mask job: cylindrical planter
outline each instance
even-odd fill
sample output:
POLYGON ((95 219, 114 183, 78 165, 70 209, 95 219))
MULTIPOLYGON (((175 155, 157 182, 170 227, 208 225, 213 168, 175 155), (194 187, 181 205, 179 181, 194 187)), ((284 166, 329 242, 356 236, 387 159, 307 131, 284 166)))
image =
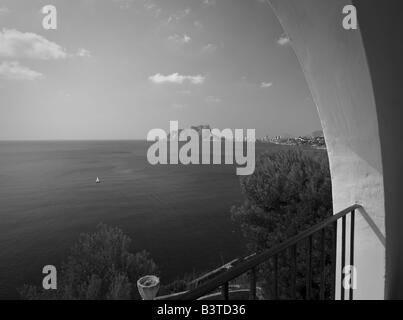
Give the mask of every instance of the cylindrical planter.
POLYGON ((160 286, 160 281, 158 277, 152 275, 148 275, 141 278, 137 281, 137 284, 138 290, 143 300, 152 300, 157 296, 160 286))

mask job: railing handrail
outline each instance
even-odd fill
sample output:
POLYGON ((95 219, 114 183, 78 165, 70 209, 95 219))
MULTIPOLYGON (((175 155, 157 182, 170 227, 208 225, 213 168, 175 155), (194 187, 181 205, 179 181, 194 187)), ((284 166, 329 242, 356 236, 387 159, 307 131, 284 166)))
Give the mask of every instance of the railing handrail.
POLYGON ((182 295, 175 297, 180 300, 195 300, 209 293, 232 280, 261 264, 267 261, 271 258, 312 235, 342 218, 354 210, 361 209, 362 205, 355 204, 328 218, 312 227, 285 241, 273 248, 267 250, 257 255, 246 261, 242 262, 226 272, 210 280, 196 288, 187 292, 182 295))

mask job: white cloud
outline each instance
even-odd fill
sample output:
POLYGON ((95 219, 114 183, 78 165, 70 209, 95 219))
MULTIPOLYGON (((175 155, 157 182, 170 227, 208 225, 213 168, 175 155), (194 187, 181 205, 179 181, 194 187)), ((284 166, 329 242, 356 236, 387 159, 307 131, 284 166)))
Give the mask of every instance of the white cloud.
POLYGON ((169 35, 168 40, 175 42, 175 43, 184 44, 190 43, 192 40, 190 36, 186 35, 180 36, 177 34, 171 36, 170 37, 169 35))
POLYGON ((181 10, 169 16, 167 23, 170 23, 174 21, 178 21, 183 19, 190 14, 191 10, 190 8, 185 8, 187 9, 181 10))
POLYGON ((284 46, 290 44, 291 41, 290 38, 285 35, 283 35, 277 40, 277 44, 281 46, 284 46))
POLYGON ((221 102, 222 101, 221 99, 214 96, 208 96, 207 98, 206 96, 205 102, 209 104, 216 104, 221 102))
POLYGON ((151 13, 154 17, 158 18, 161 14, 162 12, 162 8, 151 0, 111 0, 118 5, 120 9, 125 10, 127 10, 133 7, 137 9, 141 8, 141 7, 145 9, 145 11, 151 13))
POLYGON ((0 16, 2 16, 7 15, 11 13, 10 9, 9 9, 6 7, 0 7, 0 16))
POLYGON ((13 29, 4 29, 0 31, 0 57, 3 58, 23 59, 50 60, 64 59, 76 56, 81 57, 89 57, 91 56, 89 51, 83 48, 79 49, 76 54, 70 54, 66 52, 66 50, 59 45, 46 39, 45 37, 34 33, 27 32, 23 32, 13 29))
POLYGON ((5 79, 16 80, 35 80, 43 78, 43 74, 40 73, 23 66, 18 63, 20 62, 14 61, 5 61, 0 64, 0 77, 5 79))
POLYGON ((193 26, 194 24, 194 27, 198 29, 202 29, 203 28, 203 24, 199 21, 194 21, 193 26))
POLYGON ((208 7, 216 4, 216 1, 214 0, 202 0, 202 4, 204 7, 208 7))
POLYGON ((3 29, 0 33, 0 57, 11 58, 25 58, 45 60, 56 59, 63 59, 68 57, 68 55, 64 49, 59 45, 46 39, 42 36, 28 32, 22 32, 15 30, 3 29))
POLYGON ((63 90, 61 90, 58 92, 61 97, 64 98, 71 98, 72 96, 72 94, 63 90))
POLYGON ((189 76, 181 75, 177 73, 172 74, 166 76, 159 73, 157 74, 149 77, 149 80, 154 83, 157 84, 173 83, 174 84, 182 84, 187 81, 191 83, 196 85, 199 84, 203 84, 205 80, 205 77, 201 75, 189 76))
POLYGON ((150 12, 151 12, 153 16, 157 18, 161 15, 162 11, 162 8, 158 5, 154 3, 149 0, 146 0, 144 4, 145 9, 150 12))
POLYGON ((272 87, 273 83, 271 82, 262 82, 261 84, 261 88, 268 88, 272 87))
POLYGON ((80 57, 91 57, 91 55, 89 51, 83 48, 79 49, 77 52, 77 56, 80 57))
POLYGON ((210 43, 206 45, 202 48, 202 52, 205 53, 211 54, 215 52, 216 52, 217 48, 217 46, 213 44, 210 43))
POLYGON ((121 9, 126 9, 130 8, 133 2, 133 0, 111 0, 114 2, 118 4, 121 9))
POLYGON ((181 95, 191 95, 192 93, 192 91, 188 90, 183 90, 176 92, 181 95))
POLYGON ((187 107, 187 105, 175 103, 171 105, 173 106, 172 107, 175 109, 183 109, 187 107))

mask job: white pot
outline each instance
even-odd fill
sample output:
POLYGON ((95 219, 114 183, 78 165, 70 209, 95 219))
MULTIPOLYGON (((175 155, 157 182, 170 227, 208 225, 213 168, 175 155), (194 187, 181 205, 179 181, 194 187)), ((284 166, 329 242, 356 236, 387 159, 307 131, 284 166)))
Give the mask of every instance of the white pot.
POLYGON ((137 282, 137 284, 138 290, 143 300, 152 300, 157 296, 160 286, 160 281, 158 277, 150 275, 140 278, 137 282))

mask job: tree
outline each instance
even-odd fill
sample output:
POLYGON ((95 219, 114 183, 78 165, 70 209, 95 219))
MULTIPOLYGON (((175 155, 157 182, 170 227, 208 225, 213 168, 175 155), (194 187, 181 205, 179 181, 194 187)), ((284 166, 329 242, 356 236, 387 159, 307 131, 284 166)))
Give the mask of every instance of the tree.
MULTIPOLYGON (((253 252, 260 252, 273 247, 305 230, 331 215, 332 210, 331 183, 328 160, 324 153, 318 153, 314 155, 308 155, 299 150, 289 150, 275 153, 264 153, 259 157, 254 174, 250 176, 241 178, 241 188, 246 200, 240 206, 236 206, 231 209, 233 219, 240 223, 243 234, 247 238, 249 250, 253 252)), ((286 289, 290 287, 291 276, 288 252, 279 257, 281 279, 279 279, 280 297, 287 298, 289 294, 286 289)), ((299 246, 297 250, 297 286, 299 298, 304 298, 305 292, 305 269, 306 246, 299 246)), ((274 297, 273 286, 273 260, 261 267, 261 272, 266 280, 264 285, 268 299, 274 297)), ((331 231, 326 231, 326 264, 327 272, 330 272, 331 231)), ((314 279, 318 278, 319 270, 318 259, 314 259, 313 264, 314 279)), ((319 238, 314 238, 314 258, 318 257, 319 238)), ((318 295, 317 284, 313 283, 313 296, 318 295)), ((326 295, 330 295, 330 283, 327 283, 326 295)))
POLYGON ((140 277, 149 274, 158 274, 158 268, 148 253, 144 251, 135 254, 129 253, 129 248, 131 240, 119 229, 100 224, 97 228, 96 232, 92 234, 82 234, 77 242, 73 247, 70 255, 65 263, 63 263, 59 279, 58 290, 52 291, 48 291, 32 286, 24 286, 20 291, 20 295, 25 299, 74 299, 107 300, 139 299, 136 283, 140 277))

